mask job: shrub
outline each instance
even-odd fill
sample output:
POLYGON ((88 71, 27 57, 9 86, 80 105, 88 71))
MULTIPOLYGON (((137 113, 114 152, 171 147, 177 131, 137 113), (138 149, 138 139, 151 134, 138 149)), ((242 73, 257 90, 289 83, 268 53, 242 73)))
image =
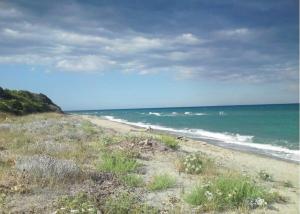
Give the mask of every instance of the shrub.
POLYGON ((71 145, 66 144, 62 143, 58 143, 54 141, 50 140, 45 140, 47 141, 43 141, 37 142, 33 144, 28 145, 25 152, 28 154, 48 154, 53 156, 54 155, 70 153, 72 150, 72 149, 71 145))
POLYGON ((122 178, 120 178, 122 182, 126 185, 130 187, 138 187, 142 186, 144 182, 143 183, 143 178, 138 175, 134 174, 130 174, 126 175, 120 177, 122 178))
POLYGON ((161 142, 165 144, 167 146, 173 149, 178 149, 179 145, 179 143, 177 139, 171 136, 167 135, 162 135, 160 138, 161 142))
POLYGON ((273 176, 265 171, 266 170, 261 170, 258 174, 260 178, 261 179, 265 181, 269 181, 272 182, 273 180, 273 176))
POLYGON ((106 202, 104 208, 104 213, 121 214, 129 213, 136 214, 154 214, 159 213, 157 209, 146 204, 141 203, 137 198, 137 197, 129 193, 125 192, 121 192, 121 193, 111 196, 106 202))
POLYGON ((45 178, 49 179, 50 178, 55 180, 58 179, 58 180, 63 179, 74 179, 80 175, 80 169, 73 161, 67 160, 61 160, 53 158, 48 156, 44 156, 34 155, 35 156, 31 156, 18 158, 15 165, 18 170, 28 172, 30 175, 41 178, 45 178))
POLYGON ((42 94, 37 94, 26 91, 22 91, 3 89, 1 87, 0 92, 0 111, 8 113, 10 113, 18 115, 22 115, 31 113, 36 112, 49 112, 51 111, 62 112, 60 108, 56 105, 46 96, 42 94))
POLYGON ((226 175, 218 178, 211 183, 206 184, 201 186, 200 185, 193 189, 190 193, 185 196, 185 201, 193 205, 201 205, 204 211, 215 210, 221 211, 228 209, 240 208, 244 207, 252 209, 265 206, 269 203, 277 201, 279 196, 278 194, 270 193, 261 187, 254 184, 248 177, 236 175, 226 175))
POLYGON ((183 171, 189 174, 199 174, 205 171, 207 172, 210 171, 212 172, 215 168, 213 160, 207 157, 206 156, 206 155, 198 153, 194 153, 188 155, 182 159, 180 160, 179 169, 181 171, 183 171))
POLYGON ((78 193, 77 195, 73 196, 64 196, 59 199, 56 203, 55 206, 57 209, 55 213, 59 214, 68 213, 79 213, 96 214, 98 210, 97 209, 97 208, 93 203, 87 196, 86 194, 82 193, 78 193))
POLYGON ((128 157, 125 153, 118 151, 116 152, 108 153, 108 152, 103 154, 101 163, 99 164, 97 168, 102 171, 108 172, 121 173, 134 172, 137 168, 139 165, 139 163, 134 159, 128 157))
POLYGON ((165 189, 170 188, 174 186, 175 186, 176 182, 175 178, 174 178, 167 174, 159 174, 161 175, 156 175, 154 176, 152 181, 148 184, 148 189, 152 191, 164 190, 165 189))

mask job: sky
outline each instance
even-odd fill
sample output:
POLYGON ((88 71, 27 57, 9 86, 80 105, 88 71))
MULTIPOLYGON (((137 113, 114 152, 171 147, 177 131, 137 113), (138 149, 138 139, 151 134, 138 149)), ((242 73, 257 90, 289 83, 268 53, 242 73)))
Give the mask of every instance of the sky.
POLYGON ((44 93, 65 110, 158 107, 227 105, 259 104, 268 103, 299 103, 299 0, 183 0, 76 0, 0 0, 0 86, 4 88, 28 90, 38 93, 44 93))

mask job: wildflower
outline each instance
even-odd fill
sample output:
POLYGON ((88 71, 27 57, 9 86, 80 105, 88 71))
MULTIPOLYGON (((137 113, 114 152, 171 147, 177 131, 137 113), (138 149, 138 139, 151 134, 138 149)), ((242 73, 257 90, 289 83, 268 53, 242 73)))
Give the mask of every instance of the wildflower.
POLYGON ((218 188, 216 192, 218 194, 216 195, 222 196, 223 193, 222 193, 218 188))
POLYGON ((213 198, 213 194, 211 192, 207 191, 205 193, 206 198, 207 196, 208 201, 211 201, 213 198))
POLYGON ((257 205, 261 207, 262 206, 266 205, 266 204, 265 200, 261 198, 257 198, 255 201, 257 205))

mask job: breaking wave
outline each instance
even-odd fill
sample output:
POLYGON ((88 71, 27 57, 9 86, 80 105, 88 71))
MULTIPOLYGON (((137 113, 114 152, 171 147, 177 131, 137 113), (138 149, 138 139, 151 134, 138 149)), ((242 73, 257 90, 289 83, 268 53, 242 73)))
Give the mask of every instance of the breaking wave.
MULTIPOLYGON (((243 135, 225 132, 225 133, 207 131, 202 129, 178 129, 156 125, 148 124, 140 122, 130 122, 126 120, 115 118, 112 116, 104 116, 104 118, 113 121, 126 124, 140 127, 144 128, 148 128, 150 127, 155 130, 159 130, 163 131, 192 138, 206 140, 204 139, 220 142, 217 144, 232 147, 240 147, 246 150, 250 150, 269 155, 289 160, 300 162, 300 150, 291 150, 287 148, 272 145, 268 144, 260 144, 252 142, 254 136, 247 135, 243 135)), ((158 116, 158 114, 154 114, 155 112, 151 114, 158 116)))

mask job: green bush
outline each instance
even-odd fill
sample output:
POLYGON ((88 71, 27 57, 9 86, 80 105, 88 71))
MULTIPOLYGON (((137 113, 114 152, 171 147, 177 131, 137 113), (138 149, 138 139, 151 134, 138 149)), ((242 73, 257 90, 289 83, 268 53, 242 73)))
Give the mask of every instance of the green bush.
POLYGON ((198 153, 194 153, 186 156, 179 161, 179 171, 182 171, 189 174, 200 174, 204 172, 207 173, 213 173, 215 169, 215 165, 213 160, 209 158, 204 154, 198 153))
POLYGON ((56 105, 46 96, 42 94, 37 94, 26 91, 22 91, 3 89, 0 86, 0 111, 17 115, 22 115, 37 112, 52 112, 50 111, 62 112, 60 108, 56 105))
POLYGON ((126 185, 130 187, 140 187, 144 184, 143 179, 141 176, 134 174, 127 174, 129 175, 124 175, 120 177, 121 181, 126 185))
POLYGON ((265 206, 269 203, 275 202, 279 200, 279 195, 275 193, 269 193, 263 188, 259 186, 254 184, 248 177, 237 175, 229 175, 225 176, 222 176, 213 181, 213 183, 208 183, 204 185, 195 187, 192 191, 185 196, 185 201, 191 204, 196 206, 201 205, 204 211, 216 210, 220 211, 228 209, 243 208, 241 207, 252 209, 265 206))
POLYGON ((97 168, 102 171, 108 172, 119 173, 123 173, 134 172, 140 164, 134 159, 127 156, 124 152, 117 151, 115 152, 110 152, 112 153, 107 152, 103 154, 102 159, 101 157, 102 160, 98 166, 97 168))
POLYGON ((162 135, 160 138, 161 142, 165 144, 167 146, 173 149, 178 149, 179 145, 179 143, 177 139, 171 136, 167 135, 162 135))
POLYGON ((172 187, 175 186, 176 182, 175 178, 174 178, 167 174, 162 174, 158 175, 155 175, 152 180, 148 185, 148 189, 152 191, 155 191, 167 189, 172 187))

